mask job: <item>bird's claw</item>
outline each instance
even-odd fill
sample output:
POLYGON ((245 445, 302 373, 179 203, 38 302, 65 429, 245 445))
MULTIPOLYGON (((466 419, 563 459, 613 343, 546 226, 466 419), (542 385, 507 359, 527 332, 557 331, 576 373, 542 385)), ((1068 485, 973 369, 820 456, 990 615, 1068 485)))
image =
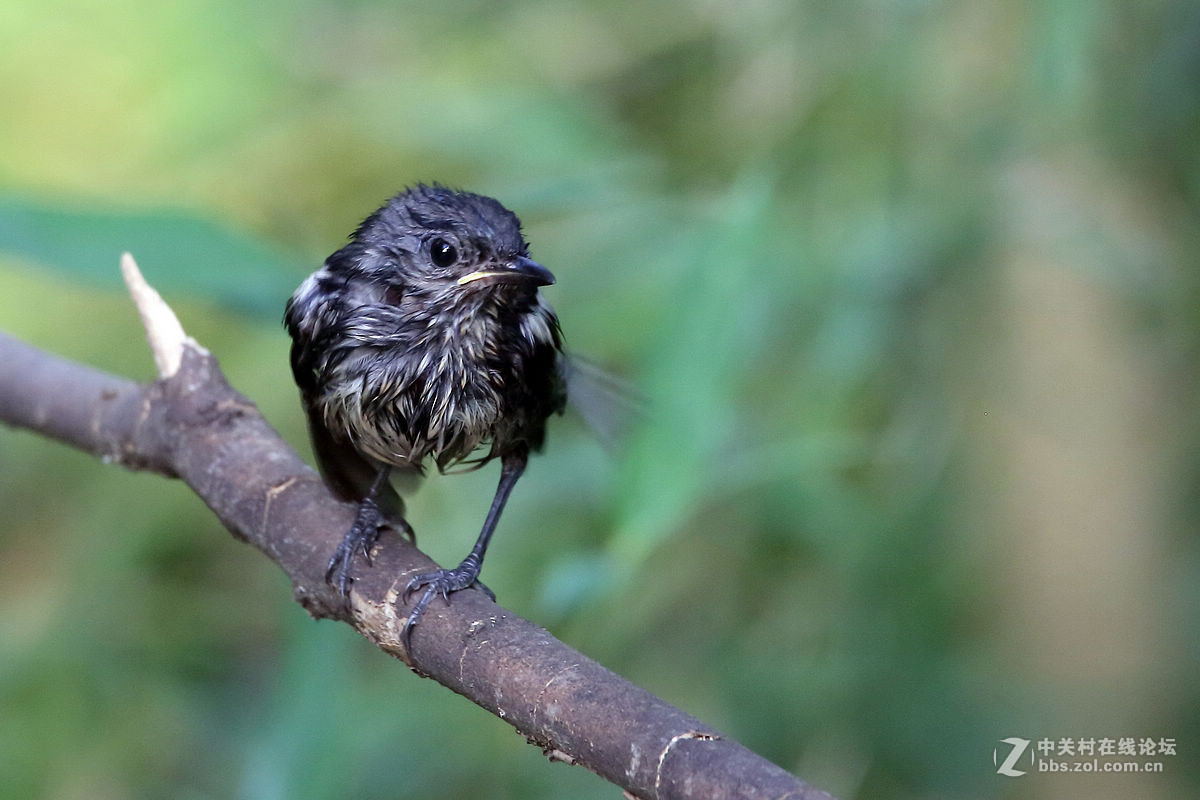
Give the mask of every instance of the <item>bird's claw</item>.
POLYGON ((325 575, 325 581, 336 589, 342 597, 348 597, 353 580, 351 569, 356 551, 361 552, 368 566, 373 566, 371 551, 379 536, 379 508, 371 501, 365 500, 360 505, 353 524, 341 541, 328 563, 325 575))
POLYGON ((424 590, 408 614, 401 636, 406 650, 410 648, 411 630, 417 623, 435 597, 440 594, 448 606, 450 594, 473 586, 486 594, 494 602, 496 596, 488 587, 478 580, 479 565, 465 562, 457 567, 418 574, 411 578, 401 593, 401 602, 407 604, 410 598, 424 587, 424 590))
POLYGON ((344 597, 348 596, 350 584, 352 580, 349 574, 353 553, 353 542, 351 548, 346 548, 346 539, 343 539, 328 563, 324 578, 326 583, 332 586, 344 597))
POLYGON ((417 542, 415 531, 409 522, 402 518, 389 520, 386 524, 396 528, 402 535, 408 539, 413 546, 416 546, 417 542))
POLYGON ((440 594, 448 602, 451 593, 477 585, 494 600, 495 595, 478 581, 479 568, 471 564, 464 564, 451 569, 442 569, 412 576, 402 593, 402 600, 406 603, 412 595, 422 587, 427 587, 427 593, 440 594))

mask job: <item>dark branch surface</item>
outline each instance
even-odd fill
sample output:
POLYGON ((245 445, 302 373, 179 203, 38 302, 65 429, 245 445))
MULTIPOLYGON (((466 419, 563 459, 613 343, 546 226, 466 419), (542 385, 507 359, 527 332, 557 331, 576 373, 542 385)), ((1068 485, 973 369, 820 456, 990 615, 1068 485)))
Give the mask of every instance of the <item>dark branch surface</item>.
POLYGON ((412 653, 405 652, 398 636, 404 621, 394 604, 410 575, 431 569, 434 563, 403 539, 386 530, 377 547, 373 569, 362 569, 352 589, 349 607, 323 580, 327 560, 353 518, 354 508, 335 500, 318 477, 263 419, 254 406, 229 386, 212 357, 186 346, 180 371, 170 378, 143 385, 67 361, 0 334, 0 421, 30 429, 130 468, 148 470, 185 480, 233 534, 264 552, 290 576, 296 598, 312 615, 345 621, 382 649, 509 722, 531 742, 560 759, 585 766, 639 798, 757 798, 773 800, 830 798, 715 730, 625 680, 555 639, 547 631, 501 608, 476 589, 458 592, 450 606, 435 602, 412 633, 412 653))

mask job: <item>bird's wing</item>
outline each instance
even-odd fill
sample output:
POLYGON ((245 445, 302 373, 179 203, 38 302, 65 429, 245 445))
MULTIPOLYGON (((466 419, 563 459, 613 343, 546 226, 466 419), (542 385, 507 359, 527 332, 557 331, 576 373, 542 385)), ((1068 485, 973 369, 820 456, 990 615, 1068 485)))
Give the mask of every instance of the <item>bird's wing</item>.
POLYGON ((591 361, 576 354, 561 353, 558 360, 560 376, 566 387, 566 407, 577 412, 600 442, 609 450, 617 450, 633 426, 647 416, 647 401, 632 384, 608 372, 591 361))

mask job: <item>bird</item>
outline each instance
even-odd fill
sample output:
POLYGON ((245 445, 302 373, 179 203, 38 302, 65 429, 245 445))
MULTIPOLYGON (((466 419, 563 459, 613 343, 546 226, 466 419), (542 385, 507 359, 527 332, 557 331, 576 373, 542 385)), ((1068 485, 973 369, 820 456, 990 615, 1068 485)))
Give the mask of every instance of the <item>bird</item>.
POLYGON ((300 284, 286 304, 283 321, 292 340, 290 362, 306 414, 314 454, 324 480, 337 497, 358 504, 354 520, 329 559, 325 580, 348 599, 358 553, 369 566, 381 525, 392 525, 416 542, 401 496, 393 484, 409 484, 432 465, 443 474, 457 467, 478 468, 497 458, 501 464, 499 482, 475 544, 459 565, 414 575, 398 598, 404 603, 419 593, 400 635, 408 648, 413 630, 433 599, 474 586, 495 597, 479 580, 483 560, 508 498, 532 454, 543 448, 548 418, 564 411, 567 367, 558 317, 540 291, 556 282, 553 273, 532 259, 518 217, 493 198, 434 184, 409 187, 385 202, 359 225, 347 242, 300 284))

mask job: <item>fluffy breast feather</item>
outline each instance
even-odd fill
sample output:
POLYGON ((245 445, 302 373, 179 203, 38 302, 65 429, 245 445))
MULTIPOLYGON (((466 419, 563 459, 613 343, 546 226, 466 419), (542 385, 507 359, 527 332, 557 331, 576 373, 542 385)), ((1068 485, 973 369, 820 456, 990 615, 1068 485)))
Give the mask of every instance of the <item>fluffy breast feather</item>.
POLYGON ((561 410, 562 391, 555 362, 560 345, 557 318, 537 294, 524 303, 499 303, 486 293, 469 302, 442 304, 414 299, 397 308, 374 299, 353 307, 324 308, 318 298, 329 298, 320 281, 332 279, 323 269, 301 284, 289 305, 287 321, 297 343, 293 348, 293 367, 302 386, 301 371, 309 376, 311 401, 323 410, 322 417, 329 432, 380 463, 415 466, 431 456, 443 470, 491 442, 485 461, 516 440, 525 440, 534 449, 542 443, 546 415, 561 410), (305 348, 302 343, 319 340, 324 346, 305 348), (316 358, 304 358, 305 352, 322 354, 316 358))

